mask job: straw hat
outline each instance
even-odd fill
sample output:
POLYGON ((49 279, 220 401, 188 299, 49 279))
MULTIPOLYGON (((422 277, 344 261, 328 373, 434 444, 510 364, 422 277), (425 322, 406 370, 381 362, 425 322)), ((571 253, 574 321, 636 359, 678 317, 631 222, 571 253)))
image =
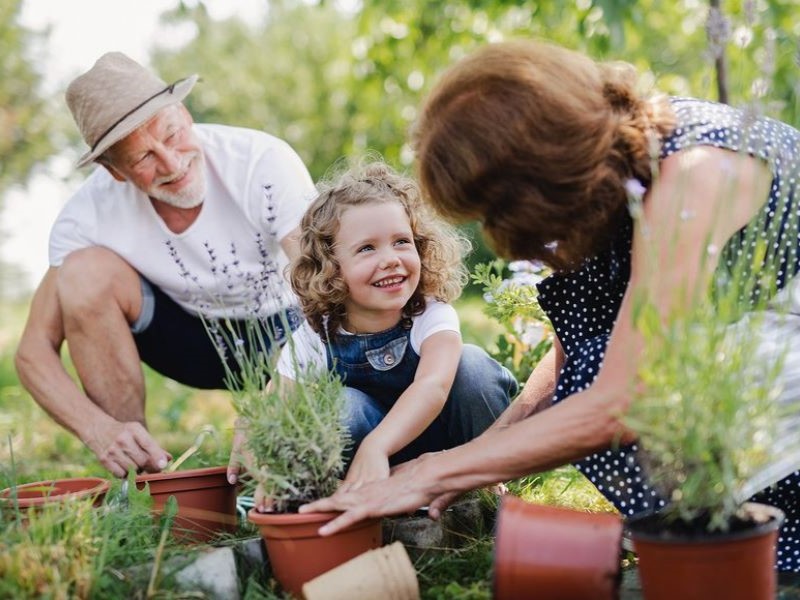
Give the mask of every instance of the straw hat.
POLYGON ((186 97, 198 79, 196 74, 177 81, 169 85, 136 62, 120 52, 110 52, 103 55, 90 70, 73 80, 66 91, 66 100, 75 121, 84 139, 91 149, 78 160, 77 166, 81 167, 94 160, 115 143, 148 121, 162 108, 181 101, 186 97))

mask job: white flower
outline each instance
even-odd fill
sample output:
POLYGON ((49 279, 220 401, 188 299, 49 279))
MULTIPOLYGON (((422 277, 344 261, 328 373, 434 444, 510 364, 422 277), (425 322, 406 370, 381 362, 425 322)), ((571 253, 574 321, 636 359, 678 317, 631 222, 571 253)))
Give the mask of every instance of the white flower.
POLYGON ((647 190, 643 184, 639 180, 635 178, 630 178, 625 181, 625 189, 627 194, 629 198, 638 200, 642 199, 647 190))

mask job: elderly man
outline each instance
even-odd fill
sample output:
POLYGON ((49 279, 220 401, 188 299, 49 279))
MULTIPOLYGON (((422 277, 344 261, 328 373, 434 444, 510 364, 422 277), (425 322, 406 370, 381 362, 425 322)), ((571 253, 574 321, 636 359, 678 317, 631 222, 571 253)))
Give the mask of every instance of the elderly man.
POLYGON ((226 370, 219 339, 213 343, 207 326, 213 319, 242 320, 258 316, 276 340, 287 323, 294 330, 301 320, 290 288, 283 278, 283 268, 296 253, 297 226, 315 187, 299 156, 284 142, 263 132, 217 125, 195 125, 182 101, 197 81, 196 74, 169 85, 126 56, 117 52, 103 55, 92 68, 69 84, 66 101, 89 149, 77 165, 100 164, 63 208, 52 229, 49 252, 51 266, 35 293, 16 357, 18 376, 35 400, 58 422, 77 435, 115 476, 123 476, 129 468, 158 472, 171 457, 145 429, 145 389, 141 362, 182 383, 199 388, 223 388, 226 370), (66 372, 58 352, 66 339, 81 387, 66 372))

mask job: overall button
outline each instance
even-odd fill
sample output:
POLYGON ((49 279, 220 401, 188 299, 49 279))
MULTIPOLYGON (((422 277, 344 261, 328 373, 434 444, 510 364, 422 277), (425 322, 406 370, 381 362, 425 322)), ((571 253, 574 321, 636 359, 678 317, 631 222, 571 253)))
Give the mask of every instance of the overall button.
POLYGON ((385 364, 389 365, 393 365, 395 361, 394 357, 390 354, 387 353, 384 357, 384 360, 385 364))

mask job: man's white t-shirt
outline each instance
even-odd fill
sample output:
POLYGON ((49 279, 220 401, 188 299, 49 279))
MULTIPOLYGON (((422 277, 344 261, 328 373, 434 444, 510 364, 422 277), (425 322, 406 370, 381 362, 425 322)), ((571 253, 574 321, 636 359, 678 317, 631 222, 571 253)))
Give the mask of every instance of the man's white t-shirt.
MULTIPOLYGON (((323 340, 311 327, 306 320, 294 333, 282 350, 277 365, 277 370, 283 376, 297 381, 302 375, 311 376, 327 369, 327 357, 323 340)), ((432 335, 441 331, 454 331, 460 334, 460 326, 457 313, 452 305, 428 299, 423 313, 412 318, 412 326, 409 333, 411 349, 418 355, 423 342, 432 335)), ((353 335, 343 329, 339 329, 341 335, 353 335)))
POLYGON ((141 274, 185 309, 212 317, 245 318, 249 316, 271 314, 296 302, 283 272, 288 260, 280 245, 280 240, 296 227, 316 191, 307 169, 295 151, 284 141, 260 131, 217 125, 198 124, 193 126, 204 153, 206 174, 206 196, 197 220, 184 232, 177 234, 170 231, 155 211, 146 194, 128 182, 117 182, 104 167, 98 167, 65 205, 51 230, 49 249, 50 265, 58 267, 72 251, 92 246, 106 247, 119 255, 141 274))

